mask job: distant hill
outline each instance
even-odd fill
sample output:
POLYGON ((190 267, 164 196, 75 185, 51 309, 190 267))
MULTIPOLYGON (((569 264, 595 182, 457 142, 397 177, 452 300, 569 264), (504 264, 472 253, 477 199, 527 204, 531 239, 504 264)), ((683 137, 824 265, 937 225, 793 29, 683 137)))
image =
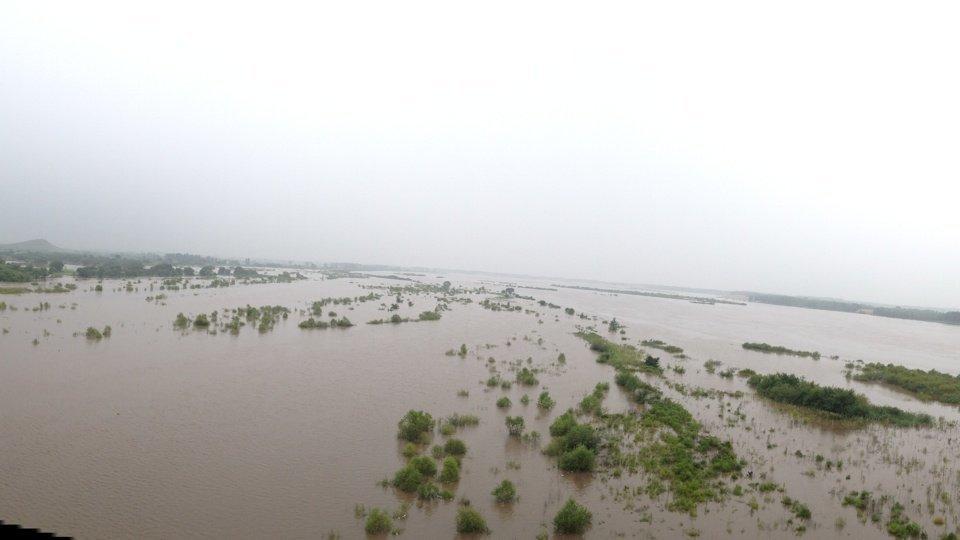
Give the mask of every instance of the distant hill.
POLYGON ((0 244, 0 251, 42 252, 67 252, 71 251, 54 245, 45 239, 33 239, 28 241, 6 244, 0 244))

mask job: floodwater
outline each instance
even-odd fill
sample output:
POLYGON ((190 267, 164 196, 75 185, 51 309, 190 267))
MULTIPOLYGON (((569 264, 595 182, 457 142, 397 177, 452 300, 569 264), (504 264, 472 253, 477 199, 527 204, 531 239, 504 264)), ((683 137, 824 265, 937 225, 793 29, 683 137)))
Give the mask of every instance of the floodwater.
MULTIPOLYGON (((913 430, 872 425, 854 430, 801 422, 785 410, 755 397, 741 378, 724 379, 702 368, 707 358, 759 372, 791 371, 827 385, 853 387, 875 402, 960 421, 957 408, 922 402, 888 388, 845 380, 842 364, 858 359, 960 372, 960 327, 767 305, 702 305, 682 301, 564 289, 552 291, 517 288, 517 292, 599 317, 588 321, 526 300, 518 303, 538 313, 491 311, 477 305, 487 295, 473 294, 471 304, 452 303, 440 321, 366 326, 368 320, 390 317, 379 301, 327 307, 357 324, 347 329, 301 330, 297 325, 312 300, 384 292, 363 287, 409 284, 381 278, 323 280, 313 273, 310 280, 286 284, 239 285, 215 289, 159 291, 157 280, 142 280, 134 293, 123 291, 121 281, 106 281, 100 294, 89 280, 68 294, 6 296, 0 299, 17 308, 0 311, 0 389, 0 519, 80 538, 276 538, 365 537, 355 505, 396 510, 405 500, 411 503, 406 519, 394 521, 407 538, 454 538, 457 501, 467 499, 485 518, 495 538, 532 538, 549 526, 556 511, 571 495, 594 512, 587 537, 670 538, 699 533, 701 537, 795 538, 798 523, 780 503, 781 493, 757 494, 741 479, 745 494, 701 506, 696 517, 666 510, 670 495, 625 497, 622 490, 645 486, 644 475, 564 475, 537 445, 508 437, 503 417, 520 414, 547 442, 549 422, 603 381, 612 383, 604 405, 611 412, 632 408, 612 382, 614 375, 572 332, 614 316, 625 325, 629 343, 652 337, 683 347, 690 358, 681 361, 652 350, 666 365, 683 364, 684 376, 666 369, 666 379, 686 386, 745 392, 743 398, 695 398, 664 390, 688 408, 710 433, 731 441, 755 478, 776 482, 813 511, 805 534, 811 537, 883 538, 885 523, 860 522, 854 509, 840 506, 844 492, 865 489, 894 498, 933 537, 958 529, 960 430, 952 425, 913 430), (377 484, 405 464, 395 427, 408 409, 423 409, 438 418, 459 412, 478 415, 481 423, 457 433, 468 445, 454 502, 423 503, 377 484), (237 334, 174 330, 172 323, 178 312, 193 315, 246 305, 284 305, 294 312, 267 334, 247 325, 237 334), (530 358, 543 388, 487 389, 489 357, 504 378, 514 378, 507 363, 530 358), (760 341, 823 353, 821 361, 743 351, 743 341, 760 341), (495 504, 489 492, 505 477, 516 483, 520 500, 509 506, 495 504), (535 407, 536 396, 547 388, 558 404, 547 414, 535 407), (85 328, 112 326, 111 338, 88 342, 85 328), (827 469, 813 457, 844 461, 843 470, 827 469), (463 343, 471 350, 465 358, 443 354, 463 343), (508 412, 493 403, 504 394, 514 403, 508 412), (162 291, 168 296, 162 303, 144 301, 162 291), (42 300, 52 304, 49 310, 31 311, 42 300), (563 367, 554 363, 560 351, 568 358, 563 367), (520 405, 522 394, 531 394, 531 405, 520 405), (739 407, 745 418, 735 419, 729 412, 739 407)), ((501 290, 504 285, 484 275, 418 276, 421 281, 501 290)), ((399 314, 412 317, 437 305, 432 295, 405 295, 399 314)))

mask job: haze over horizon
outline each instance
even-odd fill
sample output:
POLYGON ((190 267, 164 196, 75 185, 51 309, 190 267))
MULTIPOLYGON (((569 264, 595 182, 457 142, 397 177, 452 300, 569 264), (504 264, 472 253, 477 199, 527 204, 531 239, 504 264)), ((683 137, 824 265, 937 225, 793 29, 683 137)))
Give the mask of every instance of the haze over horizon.
POLYGON ((11 2, 0 4, 0 244, 42 237, 65 248, 388 264, 779 293, 947 308, 960 306, 960 130, 960 72, 952 68, 960 42, 955 26, 960 7, 945 1, 898 6, 863 2, 812 2, 790 7, 761 2, 591 5, 493 2, 475 10, 445 2, 318 4, 279 3, 264 11, 232 4, 174 2, 151 8, 120 2, 11 2))

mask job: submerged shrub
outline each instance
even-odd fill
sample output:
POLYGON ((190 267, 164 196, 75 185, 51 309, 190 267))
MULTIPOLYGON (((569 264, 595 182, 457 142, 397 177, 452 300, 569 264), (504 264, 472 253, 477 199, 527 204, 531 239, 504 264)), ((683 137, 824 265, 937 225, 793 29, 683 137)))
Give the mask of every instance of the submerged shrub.
POLYGON ((497 400, 496 405, 499 408, 506 408, 511 407, 512 403, 509 397, 503 396, 497 400))
POLYGON ((597 448, 599 440, 595 430, 592 426, 584 424, 578 424, 571 427, 563 438, 563 450, 569 450, 578 446, 582 445, 592 450, 597 448))
POLYGON ((464 414, 452 414, 446 421, 455 427, 475 426, 479 424, 479 419, 476 415, 464 414))
POLYGON ((544 391, 539 395, 537 405, 539 408, 546 409, 551 409, 555 404, 554 400, 551 397, 548 392, 544 391))
POLYGON ((891 508, 889 520, 887 524, 887 530, 889 534, 897 538, 916 538, 926 536, 921 526, 904 515, 903 516, 904 508, 899 502, 895 502, 891 508))
POLYGON ((392 528, 392 521, 387 512, 379 508, 372 508, 365 521, 365 530, 367 534, 375 535, 378 534, 386 534, 390 532, 392 528))
POLYGON ((100 330, 93 327, 88 327, 85 334, 86 338, 92 340, 99 340, 104 337, 100 330))
POLYGON ((353 326, 353 323, 345 316, 339 319, 331 319, 330 326, 335 327, 340 327, 344 328, 353 326))
POLYGON ((523 433, 524 427, 524 421, 523 417, 519 416, 513 417, 509 416, 504 420, 510 434, 514 436, 519 436, 523 433))
POLYGON ((601 405, 601 398, 595 395, 591 394, 583 398, 579 404, 580 410, 585 413, 596 413, 600 411, 601 405))
POLYGON ((424 500, 431 500, 435 499, 440 498, 440 489, 433 483, 428 482, 420 485, 417 490, 417 495, 419 499, 424 500))
POLYGON ((206 314, 201 314, 197 315, 197 316, 193 322, 194 326, 200 328, 206 328, 210 326, 210 322, 206 314))
POLYGON ((440 475, 440 482, 445 483, 453 483, 458 481, 460 472, 459 463, 454 457, 448 457, 444 458, 440 475))
POLYGON ((421 442, 428 437, 429 432, 433 429, 435 422, 432 416, 428 412, 409 410, 398 424, 399 430, 398 435, 401 439, 413 442, 421 442))
POLYGON ((180 329, 184 329, 188 327, 191 323, 190 319, 188 319, 183 313, 179 313, 175 319, 174 323, 174 327, 180 329))
POLYGON ((475 533, 480 533, 485 534, 490 532, 482 516, 474 509, 468 506, 463 506, 458 509, 456 520, 456 528, 457 532, 462 534, 475 533))
POLYGON ((801 519, 808 520, 811 518, 812 514, 808 507, 806 505, 796 501, 795 501, 790 505, 790 510, 796 517, 801 519))
POLYGON ((583 506, 578 504, 571 497, 556 515, 553 522, 554 526, 556 532, 562 534, 581 534, 590 526, 592 518, 592 513, 583 506))
POLYGON ((409 462, 409 466, 413 467, 425 477, 432 477, 436 475, 437 469, 436 462, 431 457, 423 456, 415 456, 409 462))
POLYGON ((516 489, 514 485, 511 481, 504 479, 491 493, 497 502, 502 503, 508 503, 513 502, 516 498, 516 489))
POLYGON ((311 317, 306 320, 299 323, 299 328, 304 329, 324 329, 330 326, 327 322, 321 320, 319 321, 311 317))
POLYGON ((560 437, 566 435, 570 428, 577 425, 577 422, 572 411, 569 410, 556 418, 549 428, 550 435, 554 437, 560 437))
POLYGON ((844 506, 852 505, 859 511, 865 510, 870 501, 871 494, 867 491, 862 491, 860 492, 854 491, 846 494, 841 504, 844 506))
POLYGON ((462 440, 453 438, 446 441, 444 445, 444 449, 445 453, 455 456, 462 456, 467 452, 467 448, 465 444, 462 440))
POLYGON ((539 382, 536 378, 534 372, 528 368, 524 366, 517 374, 516 379, 519 384, 527 386, 536 386, 539 382))
POLYGON ((416 446, 412 443, 408 442, 403 448, 402 455, 408 459, 413 457, 418 454, 418 450, 416 446))
POLYGON ((593 470, 595 463, 595 453, 584 445, 579 445, 572 450, 565 452, 560 456, 558 464, 560 469, 565 471, 582 472, 589 472, 593 470))
POLYGON ((423 476, 418 469, 410 465, 407 465, 396 472, 392 484, 397 488, 403 491, 411 493, 416 491, 419 486, 423 481, 423 476))

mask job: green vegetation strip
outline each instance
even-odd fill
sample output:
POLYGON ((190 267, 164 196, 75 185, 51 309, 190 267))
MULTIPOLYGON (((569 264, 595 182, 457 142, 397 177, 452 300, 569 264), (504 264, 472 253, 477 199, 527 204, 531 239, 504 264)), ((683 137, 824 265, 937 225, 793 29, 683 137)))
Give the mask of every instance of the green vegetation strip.
POLYGON ((815 351, 809 351, 795 350, 780 346, 776 346, 765 343, 758 343, 748 342, 741 345, 743 349, 772 354, 785 355, 789 355, 801 357, 808 357, 816 359, 820 358, 820 353, 815 351))
POLYGON ((677 355, 681 354, 685 351, 680 347, 668 344, 658 339, 649 339, 641 342, 642 346, 660 349, 670 354, 677 355))
POLYGON ((927 371, 890 364, 869 363, 863 366, 861 371, 853 375, 854 380, 866 382, 880 382, 912 393, 921 399, 938 401, 943 403, 956 405, 960 404, 960 378, 952 375, 934 370, 927 371))
POLYGON ((852 390, 833 387, 825 387, 791 374, 779 373, 770 375, 753 375, 747 382, 763 397, 782 403, 803 407, 840 419, 878 422, 906 427, 932 424, 932 417, 925 414, 907 412, 895 407, 872 405, 865 396, 856 393, 852 390))

